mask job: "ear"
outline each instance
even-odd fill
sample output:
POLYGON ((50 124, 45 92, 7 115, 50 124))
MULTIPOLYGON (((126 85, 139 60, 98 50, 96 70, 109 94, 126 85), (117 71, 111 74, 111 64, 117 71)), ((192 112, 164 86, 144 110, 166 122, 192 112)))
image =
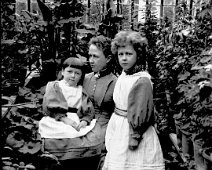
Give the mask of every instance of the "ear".
POLYGON ((107 63, 109 63, 111 60, 112 59, 112 55, 108 55, 106 59, 107 59, 107 63))
POLYGON ((57 80, 61 80, 63 78, 62 71, 59 71, 58 75, 57 73, 57 80))
POLYGON ((64 70, 63 69, 60 71, 62 76, 64 76, 64 70))

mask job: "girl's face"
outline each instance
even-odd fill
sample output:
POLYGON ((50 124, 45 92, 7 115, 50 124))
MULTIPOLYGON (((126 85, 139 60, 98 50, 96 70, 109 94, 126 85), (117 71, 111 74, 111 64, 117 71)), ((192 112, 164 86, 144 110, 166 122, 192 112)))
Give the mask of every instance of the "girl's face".
POLYGON ((98 72, 104 69, 106 66, 109 60, 110 59, 106 58, 102 50, 98 49, 98 47, 96 45, 92 44, 91 44, 89 48, 89 53, 88 51, 89 57, 89 62, 93 72, 98 72))
POLYGON ((128 46, 120 47, 118 49, 118 60, 120 65, 125 71, 130 69, 130 68, 134 66, 137 60, 137 54, 133 47, 131 46, 133 45, 126 45, 128 46))
POLYGON ((67 82, 69 86, 77 86, 82 76, 82 72, 81 69, 79 69, 71 67, 66 67, 66 68, 62 70, 63 79, 67 82))

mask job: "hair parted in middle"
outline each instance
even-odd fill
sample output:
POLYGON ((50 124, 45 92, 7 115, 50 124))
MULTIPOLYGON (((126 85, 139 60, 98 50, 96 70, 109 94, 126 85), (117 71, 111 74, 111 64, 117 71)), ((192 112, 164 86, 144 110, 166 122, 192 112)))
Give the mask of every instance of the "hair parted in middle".
POLYGON ((129 30, 131 31, 121 31, 117 33, 115 37, 112 41, 111 46, 111 50, 114 55, 117 56, 119 46, 120 47, 124 47, 128 45, 131 45, 134 49, 136 52, 137 56, 137 60, 136 65, 138 66, 142 66, 142 69, 146 69, 146 59, 147 47, 148 43, 146 37, 142 36, 139 32, 129 30))

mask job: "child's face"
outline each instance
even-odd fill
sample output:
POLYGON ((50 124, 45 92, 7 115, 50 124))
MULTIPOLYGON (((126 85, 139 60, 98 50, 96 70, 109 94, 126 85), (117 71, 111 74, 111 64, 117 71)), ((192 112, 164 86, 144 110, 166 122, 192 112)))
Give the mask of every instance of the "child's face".
POLYGON ((130 68, 134 66, 137 60, 137 54, 133 47, 131 46, 133 45, 126 45, 128 46, 120 47, 118 49, 118 60, 120 65, 125 71, 130 69, 130 68))
POLYGON ((66 67, 66 68, 62 70, 63 79, 70 85, 68 86, 77 86, 77 85, 80 80, 82 76, 82 71, 79 69, 71 67, 66 67))

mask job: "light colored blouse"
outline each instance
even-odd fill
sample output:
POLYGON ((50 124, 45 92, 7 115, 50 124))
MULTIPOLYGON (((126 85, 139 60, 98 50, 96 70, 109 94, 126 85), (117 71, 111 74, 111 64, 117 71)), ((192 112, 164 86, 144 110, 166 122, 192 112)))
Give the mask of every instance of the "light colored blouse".
POLYGON ((81 106, 82 100, 82 86, 79 86, 81 85, 75 87, 71 86, 68 85, 65 81, 66 80, 62 80, 60 81, 59 82, 59 86, 62 90, 62 92, 67 102, 69 107, 75 108, 79 108, 81 106))

